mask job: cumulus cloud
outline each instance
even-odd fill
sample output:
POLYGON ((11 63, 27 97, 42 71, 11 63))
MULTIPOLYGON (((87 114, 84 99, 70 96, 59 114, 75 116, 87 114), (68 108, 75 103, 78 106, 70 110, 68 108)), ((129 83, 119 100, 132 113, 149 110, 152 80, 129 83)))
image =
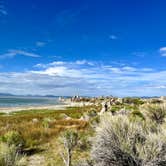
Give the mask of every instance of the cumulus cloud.
POLYGON ((40 57, 40 55, 30 52, 29 52, 22 50, 16 50, 10 49, 12 50, 9 50, 5 53, 0 55, 1 60, 3 58, 12 58, 18 55, 27 56, 27 57, 31 57, 35 58, 40 57))
POLYGON ((77 61, 70 62, 62 61, 56 61, 46 64, 37 64, 38 68, 34 68, 34 70, 29 71, 25 72, 9 73, 0 73, 0 92, 6 92, 10 91, 11 93, 20 94, 42 94, 65 95, 74 95, 78 94, 83 95, 92 95, 90 96, 99 95, 105 95, 128 96, 134 96, 157 95, 164 95, 166 92, 165 84, 166 86, 166 78, 165 80, 166 71, 155 71, 154 69, 144 68, 137 68, 130 66, 121 66, 117 67, 104 64, 92 63, 95 65, 89 65, 87 62, 82 64, 77 61))

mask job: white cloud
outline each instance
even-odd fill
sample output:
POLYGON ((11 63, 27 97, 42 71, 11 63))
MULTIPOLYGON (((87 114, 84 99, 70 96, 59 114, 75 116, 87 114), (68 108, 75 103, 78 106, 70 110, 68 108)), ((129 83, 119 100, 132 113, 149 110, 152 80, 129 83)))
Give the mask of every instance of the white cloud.
POLYGON ((55 61, 47 65, 51 66, 58 65, 62 65, 66 64, 66 62, 60 61, 55 61))
POLYGON ((166 47, 161 47, 159 50, 159 51, 161 55, 162 56, 166 56, 166 47))
POLYGON ((43 47, 47 44, 45 42, 37 41, 36 44, 37 47, 43 47))
POLYGON ((86 65, 90 66, 94 66, 95 64, 95 62, 93 62, 85 60, 77 60, 72 62, 70 61, 67 62, 63 61, 54 61, 48 64, 37 64, 33 67, 40 68, 45 68, 59 66, 71 66, 69 67, 78 66, 82 66, 82 65, 86 66, 86 65))
POLYGON ((39 63, 39 64, 34 65, 33 67, 38 68, 44 68, 48 67, 44 64, 39 63))
POLYGON ((154 86, 153 88, 162 89, 166 89, 166 85, 162 85, 158 86, 154 86))
POLYGON ((132 72, 136 71, 137 69, 133 67, 128 66, 124 66, 122 69, 122 70, 132 72))
POLYGON ((114 73, 121 73, 121 69, 116 67, 107 67, 107 69, 108 69, 114 73))
POLYGON ((142 71, 148 72, 153 71, 155 70, 151 68, 142 68, 142 71))
POLYGON ((6 16, 8 14, 6 10, 4 9, 0 9, 0 15, 2 15, 6 16))
POLYGON ((8 15, 7 11, 4 4, 4 0, 0 0, 0 16, 4 16, 8 15))
MULTIPOLYGON (((118 95, 161 95, 165 93, 165 91, 160 91, 160 89, 159 89, 153 90, 155 89, 149 86, 153 83, 156 86, 161 86, 166 83, 165 74, 166 76, 166 71, 158 71, 158 72, 152 69, 148 68, 135 68, 131 66, 117 67, 107 65, 103 65, 101 66, 97 64, 94 66, 86 66, 82 67, 82 64, 81 64, 74 62, 67 63, 67 62, 60 63, 58 62, 57 61, 58 65, 57 67, 56 62, 55 62, 51 64, 55 66, 50 66, 43 70, 37 71, 32 71, 32 73, 35 73, 43 75, 48 75, 54 77, 65 77, 70 80, 75 79, 81 79, 86 83, 85 87, 89 87, 86 89, 82 89, 82 93, 91 94, 91 95, 96 94, 111 95, 109 94, 118 95)), ((76 89, 81 89, 81 85, 77 85, 76 89)))
POLYGON ((130 54, 138 57, 142 57, 142 58, 146 56, 147 55, 149 54, 145 52, 133 52, 130 54))
POLYGON ((10 91, 11 93, 20 94, 42 94, 65 95, 73 95, 77 94, 84 95, 105 95, 128 96, 135 96, 158 95, 164 95, 166 92, 165 84, 166 86, 166 81, 165 74, 166 76, 166 71, 156 71, 152 69, 146 68, 138 68, 130 66, 121 66, 117 67, 106 64, 101 65, 95 62, 93 66, 89 65, 86 63, 83 65, 77 61, 70 62, 62 61, 55 61, 48 64, 41 64, 35 65, 40 68, 34 68, 35 70, 25 72, 9 73, 0 73, 0 92, 6 92, 10 91))
POLYGON ((0 1, 0 16, 3 15, 1 16, 6 16, 8 14, 6 8, 5 10, 4 2, 2 1, 0 1))
POLYGON ((166 47, 162 47, 161 46, 160 51, 166 51, 166 47))
POLYGON ((56 76, 65 77, 69 77, 78 78, 82 77, 82 73, 78 70, 70 68, 66 66, 53 66, 55 67, 50 67, 43 71, 32 71, 30 72, 35 73, 43 75, 56 76))
POLYGON ((86 60, 77 60, 75 63, 79 65, 83 65, 87 64, 93 66, 95 64, 92 62, 90 62, 86 60))
POLYGON ((21 50, 14 50, 10 49, 12 50, 8 50, 8 52, 0 55, 0 58, 12 58, 18 55, 26 56, 30 57, 34 57, 35 58, 40 57, 40 55, 34 53, 21 50))
POLYGON ((118 37, 114 35, 110 35, 109 37, 111 40, 115 40, 119 38, 118 37))

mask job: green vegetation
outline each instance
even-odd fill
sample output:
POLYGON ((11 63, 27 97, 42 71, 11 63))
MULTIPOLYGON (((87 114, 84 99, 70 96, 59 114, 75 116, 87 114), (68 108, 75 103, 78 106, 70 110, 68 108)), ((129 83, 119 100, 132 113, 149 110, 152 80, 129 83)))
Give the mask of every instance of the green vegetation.
POLYGON ((131 104, 138 105, 144 104, 144 101, 143 101, 139 98, 125 97, 127 98, 123 98, 123 103, 131 104))
POLYGON ((35 110, 23 111, 0 115, 0 166, 21 166, 25 165, 46 166, 102 166, 151 166, 161 165, 166 163, 166 149, 165 151, 166 143, 166 120, 166 108, 164 104, 149 104, 142 100, 137 98, 125 98, 123 102, 113 102, 106 113, 101 114, 101 103, 103 100, 97 100, 98 103, 90 106, 78 107, 70 107, 63 110, 35 110), (38 160, 42 162, 35 164, 38 160))
POLYGON ((24 144, 24 141, 19 133, 15 131, 10 131, 6 133, 1 137, 1 141, 6 143, 10 146, 11 145, 15 145, 16 147, 21 146, 25 145, 24 144))
POLYGON ((129 116, 129 119, 132 121, 144 121, 145 119, 145 118, 142 112, 137 110, 135 110, 131 112, 129 116))
MULTIPOLYGON (((88 114, 88 111, 92 109, 96 109, 96 107, 87 106, 85 107, 70 107, 65 110, 35 110, 15 112, 10 114, 2 114, 0 117, 0 141, 7 146, 15 146, 16 150, 27 155, 27 158, 32 155, 38 153, 45 156, 49 159, 45 161, 46 166, 50 164, 55 163, 55 165, 63 165, 63 162, 59 154, 60 153, 52 152, 53 149, 49 146, 48 148, 47 143, 52 144, 52 146, 61 147, 63 150, 63 146, 59 142, 59 137, 63 131, 70 129, 76 130, 81 134, 81 138, 85 137, 91 134, 92 130, 88 122, 84 120, 79 120, 84 114, 88 114)), ((73 154, 73 158, 77 160, 77 154, 83 153, 83 155, 87 153, 85 149, 85 152, 81 151, 81 147, 87 147, 83 144, 87 141, 80 138, 80 142, 78 144, 79 147, 76 150, 75 154, 73 154)))

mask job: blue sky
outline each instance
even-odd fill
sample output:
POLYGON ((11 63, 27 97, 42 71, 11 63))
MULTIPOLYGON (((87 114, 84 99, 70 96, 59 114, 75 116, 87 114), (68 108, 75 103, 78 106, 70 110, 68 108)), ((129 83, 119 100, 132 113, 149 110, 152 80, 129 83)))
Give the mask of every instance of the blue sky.
POLYGON ((25 1, 19 0, 0 0, 0 92, 4 93, 8 92, 16 94, 43 94, 66 95, 92 95, 139 96, 144 96, 165 95, 166 91, 166 20, 166 12, 165 8, 166 4, 166 0, 46 0, 29 0, 25 1))

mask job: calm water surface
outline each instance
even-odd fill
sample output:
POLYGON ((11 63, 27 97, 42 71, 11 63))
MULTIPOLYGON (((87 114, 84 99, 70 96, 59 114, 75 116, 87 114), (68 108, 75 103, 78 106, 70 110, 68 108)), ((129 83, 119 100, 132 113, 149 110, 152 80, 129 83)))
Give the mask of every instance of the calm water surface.
POLYGON ((52 105, 57 105, 61 103, 59 102, 57 97, 1 97, 0 95, 0 107, 12 107, 27 106, 37 106, 52 105))

